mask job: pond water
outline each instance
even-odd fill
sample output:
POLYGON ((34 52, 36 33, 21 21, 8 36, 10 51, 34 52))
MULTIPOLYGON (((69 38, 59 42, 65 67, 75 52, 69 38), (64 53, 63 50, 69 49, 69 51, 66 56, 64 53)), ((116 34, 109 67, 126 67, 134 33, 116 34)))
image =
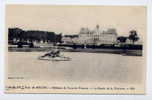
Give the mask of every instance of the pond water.
POLYGON ((24 79, 29 80, 38 80, 59 81, 64 81, 85 82, 92 82, 90 81, 99 82, 130 82, 134 83, 139 82, 143 79, 144 60, 143 57, 135 56, 124 56, 116 54, 96 53, 73 52, 63 52, 62 55, 72 58, 72 60, 70 61, 54 61, 38 60, 37 58, 41 55, 45 54, 45 52, 9 52, 8 55, 8 76, 11 77, 24 77, 24 79))

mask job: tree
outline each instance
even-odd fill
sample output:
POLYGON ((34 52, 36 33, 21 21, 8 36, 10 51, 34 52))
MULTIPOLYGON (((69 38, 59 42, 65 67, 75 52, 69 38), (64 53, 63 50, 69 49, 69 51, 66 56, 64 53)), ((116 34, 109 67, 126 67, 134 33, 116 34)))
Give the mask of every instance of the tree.
POLYGON ((133 45, 137 40, 138 42, 139 38, 137 34, 137 31, 135 30, 131 30, 130 33, 129 37, 128 37, 131 42, 132 40, 133 45))
POLYGON ((57 35, 56 36, 56 42, 61 43, 62 43, 62 33, 61 33, 57 35))
POLYGON ((19 28, 9 28, 8 31, 8 40, 13 42, 20 41, 21 39, 21 35, 23 30, 19 28), (15 38, 15 41, 14 40, 15 38))
POLYGON ((117 42, 118 40, 120 44, 121 42, 121 44, 126 42, 127 38, 128 37, 120 36, 118 37, 117 38, 117 42))

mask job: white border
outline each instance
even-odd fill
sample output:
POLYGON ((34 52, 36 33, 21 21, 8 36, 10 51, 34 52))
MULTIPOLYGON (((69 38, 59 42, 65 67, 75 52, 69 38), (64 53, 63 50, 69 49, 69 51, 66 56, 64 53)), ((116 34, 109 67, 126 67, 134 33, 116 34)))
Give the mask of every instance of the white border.
POLYGON ((63 5, 146 5, 149 0, 6 0, 6 3, 9 4, 48 4, 63 5))
POLYGON ((60 99, 65 100, 69 99, 78 100, 102 100, 100 99, 107 100, 148 100, 152 100, 152 60, 152 44, 151 46, 152 40, 152 1, 150 0, 9 0, 3 1, 5 0, 0 0, 0 100, 9 100, 7 99, 16 100, 25 100, 29 99, 33 100, 34 99, 39 100, 43 100, 45 97, 45 100, 56 100, 60 99), (4 48, 5 44, 4 40, 5 26, 5 4, 38 4, 65 5, 146 5, 148 8, 148 15, 147 13, 148 22, 147 20, 148 25, 147 29, 148 34, 147 37, 148 41, 147 46, 147 53, 148 57, 147 64, 147 70, 146 95, 80 95, 62 94, 5 94, 3 93, 4 87, 4 80, 3 82, 4 76, 4 65, 5 67, 4 60, 4 48))

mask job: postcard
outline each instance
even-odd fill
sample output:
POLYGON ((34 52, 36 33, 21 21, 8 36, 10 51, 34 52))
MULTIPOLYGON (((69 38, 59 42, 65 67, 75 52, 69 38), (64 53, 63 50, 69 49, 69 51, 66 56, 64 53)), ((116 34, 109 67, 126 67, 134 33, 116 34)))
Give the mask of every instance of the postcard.
POLYGON ((5 93, 65 93, 72 94, 70 93, 83 94, 145 94, 146 65, 146 37, 147 31, 146 6, 94 6, 62 5, 20 5, 10 4, 6 6, 6 17, 5 15, 6 23, 6 55, 5 78, 5 93))

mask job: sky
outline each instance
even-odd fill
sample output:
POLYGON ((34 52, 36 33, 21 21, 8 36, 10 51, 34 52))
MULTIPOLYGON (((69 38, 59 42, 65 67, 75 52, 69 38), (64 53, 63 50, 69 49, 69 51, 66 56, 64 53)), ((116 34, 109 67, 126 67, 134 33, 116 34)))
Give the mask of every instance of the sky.
POLYGON ((146 32, 146 7, 142 6, 66 6, 40 5, 7 5, 6 8, 6 28, 10 28, 17 27, 21 28, 25 30, 37 30, 52 31, 57 33, 70 34, 75 34, 79 33, 81 27, 86 27, 92 30, 95 28, 97 24, 99 25, 101 30, 105 30, 108 28, 115 28, 117 31, 118 35, 123 36, 127 36, 129 35, 129 31, 133 29, 138 31, 137 32, 141 39, 145 36, 146 32))

